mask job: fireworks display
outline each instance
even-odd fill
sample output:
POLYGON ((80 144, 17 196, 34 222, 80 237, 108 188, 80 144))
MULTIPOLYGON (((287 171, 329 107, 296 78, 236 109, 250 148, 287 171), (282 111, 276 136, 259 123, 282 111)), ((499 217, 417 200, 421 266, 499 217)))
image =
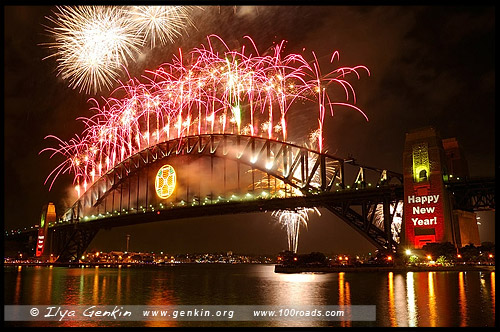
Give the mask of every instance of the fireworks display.
MULTIPOLYGON (((400 201, 395 204, 390 204, 390 215, 394 215, 391 225, 391 234, 393 235, 393 239, 396 243, 400 243, 401 228, 403 220, 403 202, 400 201)), ((377 204, 374 209, 373 214, 374 212, 374 219, 373 224, 379 228, 383 230, 384 221, 383 204, 377 204)))
POLYGON ((156 47, 157 40, 162 45, 166 45, 169 43, 173 43, 176 38, 181 36, 182 31, 186 29, 186 26, 194 24, 190 18, 190 13, 193 7, 187 6, 133 6, 131 7, 126 7, 125 12, 130 16, 132 28, 142 37, 143 43, 149 43, 152 48, 156 47))
POLYGON ((298 248, 298 241, 300 226, 302 225, 307 227, 307 223, 309 216, 309 212, 315 212, 319 215, 321 215, 319 211, 315 208, 305 208, 297 208, 294 210, 279 210, 273 211, 271 215, 278 220, 281 225, 286 229, 288 238, 288 242, 289 250, 296 253, 298 248))
POLYGON ((163 45, 169 42, 173 42, 191 22, 188 15, 192 7, 178 6, 135 6, 131 7, 113 6, 77 6, 75 7, 57 7, 58 11, 54 13, 55 17, 46 17, 55 26, 47 27, 47 31, 53 36, 55 42, 44 44, 55 52, 44 59, 56 56, 58 75, 69 82, 69 86, 90 93, 96 93, 104 88, 111 88, 121 74, 123 67, 127 66, 129 60, 134 60, 143 45, 150 44, 153 49, 158 39, 163 45))
POLYGON ((219 133, 244 134, 288 141, 287 112, 294 103, 312 103, 317 111, 319 127, 315 132, 316 145, 319 152, 323 151, 323 122, 327 109, 333 114, 334 107, 347 107, 358 111, 366 118, 365 114, 356 106, 354 89, 347 79, 349 75, 360 78, 359 69, 370 73, 365 66, 342 67, 320 76, 319 65, 314 55, 313 61, 308 61, 300 54, 282 55, 284 41, 273 47, 269 55, 261 56, 251 38, 247 37, 253 47, 253 53, 247 54, 244 45, 241 51, 231 51, 219 36, 208 36, 208 46, 194 49, 185 57, 180 49, 179 54, 171 63, 162 64, 156 71, 147 71, 143 77, 145 82, 141 82, 136 78, 131 78, 114 91, 100 106, 96 99, 89 99, 96 105, 90 109, 96 113, 89 118, 78 118, 86 124, 82 134, 66 142, 52 135, 47 136, 59 141, 58 147, 50 147, 41 151, 52 151, 52 156, 62 154, 66 159, 48 175, 46 182, 52 177, 51 186, 59 174, 69 172, 74 174, 74 182, 79 195, 93 182, 123 160, 148 147, 164 141, 192 135, 219 133), (212 40, 218 40, 225 49, 223 53, 215 50, 212 40), (343 96, 344 101, 338 101, 329 96, 343 96))

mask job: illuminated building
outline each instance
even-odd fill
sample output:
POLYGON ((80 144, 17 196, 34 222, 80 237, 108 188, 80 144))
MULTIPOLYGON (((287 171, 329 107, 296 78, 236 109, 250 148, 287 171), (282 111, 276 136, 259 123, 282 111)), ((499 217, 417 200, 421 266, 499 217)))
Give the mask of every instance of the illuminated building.
POLYGON ((480 245, 479 235, 474 213, 460 210, 453 210, 450 194, 445 188, 445 183, 454 177, 458 179, 460 175, 464 177, 468 176, 467 164, 455 138, 442 140, 434 128, 427 127, 412 131, 406 134, 405 146, 403 156, 404 192, 404 230, 406 246, 421 248, 427 243, 436 242, 452 242, 456 247, 461 247, 470 243, 480 245), (450 168, 457 171, 457 175, 450 173, 450 168))

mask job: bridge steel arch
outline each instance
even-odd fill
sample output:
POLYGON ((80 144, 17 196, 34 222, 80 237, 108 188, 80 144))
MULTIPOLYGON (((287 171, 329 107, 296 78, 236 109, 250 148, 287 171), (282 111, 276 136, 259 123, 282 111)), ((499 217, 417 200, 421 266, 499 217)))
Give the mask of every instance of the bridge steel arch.
POLYGON ((358 165, 354 160, 347 160, 290 143, 252 136, 228 134, 206 134, 184 137, 159 143, 149 147, 129 157, 95 181, 55 225, 59 230, 58 261, 69 261, 79 259, 99 229, 152 221, 239 212, 268 211, 301 207, 323 206, 338 216, 379 248, 395 250, 398 240, 393 227, 396 206, 402 199, 402 175, 391 171, 358 165), (177 186, 174 194, 165 200, 155 195, 154 178, 159 168, 167 163, 173 165, 177 173, 177 186))

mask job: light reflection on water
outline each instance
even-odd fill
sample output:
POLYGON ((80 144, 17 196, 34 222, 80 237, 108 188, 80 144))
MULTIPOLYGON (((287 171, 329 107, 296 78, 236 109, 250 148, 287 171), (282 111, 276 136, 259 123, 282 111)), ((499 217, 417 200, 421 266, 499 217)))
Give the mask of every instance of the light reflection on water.
POLYGON ((436 318, 437 320, 436 310, 437 306, 435 290, 435 287, 434 282, 435 284, 434 276, 435 272, 428 272, 428 291, 429 297, 428 302, 430 326, 432 327, 436 327, 437 325, 436 318))
POLYGON ((232 326, 371 326, 394 327, 424 327, 495 326, 495 272, 409 272, 405 273, 385 272, 368 273, 358 272, 286 274, 274 273, 274 265, 223 265, 190 264, 170 267, 140 268, 126 267, 114 268, 4 267, 4 304, 63 305, 214 305, 338 305, 349 311, 352 305, 376 305, 376 322, 327 321, 255 322, 193 322, 179 321, 119 322, 65 322, 61 323, 41 322, 25 324, 39 326, 43 325, 90 326, 104 325, 113 326, 232 326))
MULTIPOLYGON (((338 279, 339 299, 340 310, 345 310, 347 316, 351 315, 350 310, 351 301, 350 298, 350 293, 349 282, 348 282, 344 280, 345 274, 344 272, 340 272, 339 275, 338 279)), ((341 326, 343 327, 347 326, 351 326, 351 322, 342 320, 341 322, 341 326)))
POLYGON ((491 302, 493 303, 492 310, 493 317, 495 317, 495 282, 495 272, 491 272, 491 296, 492 300, 491 302))
POLYGON ((394 279, 393 281, 394 276, 393 272, 389 272, 388 275, 388 296, 389 314, 390 326, 397 326, 396 320, 395 305, 394 284, 394 279))
POLYGON ((407 283, 406 285, 408 304, 408 326, 410 327, 414 327, 418 326, 417 321, 417 307, 415 295, 414 282, 414 272, 408 272, 406 276, 407 283))
POLYGON ((460 315, 461 319, 460 322, 460 326, 463 327, 467 326, 467 304, 465 286, 464 276, 464 272, 459 272, 459 299, 460 315))
POLYGON ((402 274, 396 274, 394 278, 394 287, 393 285, 394 293, 394 301, 395 308, 396 324, 390 326, 396 326, 405 327, 409 326, 408 317, 408 311, 406 308, 406 295, 407 291, 405 287, 405 279, 402 274))

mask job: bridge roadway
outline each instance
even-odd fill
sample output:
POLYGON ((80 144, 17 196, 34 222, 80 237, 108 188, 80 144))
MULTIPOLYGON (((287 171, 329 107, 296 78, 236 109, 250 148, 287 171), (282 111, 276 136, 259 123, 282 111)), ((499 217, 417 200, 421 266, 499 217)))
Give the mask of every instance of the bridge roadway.
MULTIPOLYGON (((336 192, 325 192, 308 196, 282 198, 258 199, 251 200, 223 202, 201 205, 189 205, 148 212, 130 211, 126 213, 105 215, 93 220, 79 222, 80 226, 108 229, 116 227, 152 222, 228 214, 274 211, 281 209, 290 209, 296 207, 320 207, 354 205, 361 205, 368 201, 381 201, 381 197, 389 195, 395 199, 402 200, 403 196, 403 185, 392 185, 375 188, 353 189, 346 189, 336 192), (137 219, 138 214, 143 216, 137 219)), ((495 190, 495 178, 474 178, 455 181, 446 182, 446 187, 456 198, 456 208, 473 211, 488 210, 495 210, 494 194, 495 190)), ((37 227, 5 235, 13 237, 17 234, 34 234, 38 232, 37 227)), ((75 223, 64 222, 48 227, 52 229, 74 227, 75 223)))
MULTIPOLYGON (((337 192, 326 192, 308 196, 263 199, 259 198, 251 200, 247 200, 223 202, 203 205, 189 205, 185 207, 177 207, 149 212, 140 212, 136 211, 132 213, 116 215, 90 221, 80 221, 79 224, 92 227, 103 228, 110 228, 151 222, 219 215, 230 214, 258 212, 270 212, 276 210, 292 209, 296 207, 316 207, 345 206, 346 202, 351 205, 361 205, 365 202, 370 201, 381 201, 384 196, 389 196, 401 200, 403 197, 403 185, 392 185, 390 186, 368 189, 359 189, 345 190, 337 192), (138 218, 137 214, 142 214, 142 217, 138 218)), ((62 225, 57 227, 63 227, 72 225, 62 225)))
MULTIPOLYGON (((377 188, 353 189, 348 189, 335 192, 325 192, 307 196, 298 196, 283 198, 277 198, 228 201, 202 205, 200 204, 168 208, 160 210, 142 212, 136 210, 102 216, 95 219, 86 221, 82 220, 74 223, 68 222, 57 223, 49 227, 50 230, 79 227, 103 229, 153 222, 210 216, 230 214, 261 212, 271 212, 277 210, 292 209, 296 207, 322 207, 358 205, 360 206, 368 201, 382 201, 383 196, 388 196, 401 200, 403 196, 403 185, 391 185, 377 188)), ((8 236, 13 237, 17 234, 37 234, 38 228, 34 228, 20 231, 8 236)))
MULTIPOLYGON (((341 190, 334 192, 325 192, 303 196, 299 196, 284 198, 255 198, 247 200, 230 201, 165 208, 160 210, 144 211, 135 210, 124 213, 114 213, 89 220, 81 220, 77 222, 60 222, 55 225, 49 226, 50 233, 54 232, 61 243, 66 243, 64 247, 56 246, 62 260, 69 261, 74 260, 82 254, 100 229, 109 229, 123 226, 204 216, 258 212, 268 212, 299 207, 322 207, 326 208, 352 227, 378 248, 396 250, 397 244, 392 239, 391 226, 394 215, 390 213, 389 206, 402 202, 404 194, 403 185, 399 184, 393 184, 376 187, 354 188, 341 190), (382 205, 384 213, 382 223, 378 225, 374 225, 374 211, 378 204, 382 205)), ((494 197, 495 179, 491 178, 446 181, 445 185, 454 198, 454 208, 458 208, 472 211, 495 209, 494 197)), ((36 240, 37 227, 28 230, 12 233, 4 239, 10 241, 26 241, 30 236, 36 240)))
MULTIPOLYGON (((143 212, 135 210, 129 213, 112 214, 91 220, 86 221, 58 223, 49 227, 49 234, 54 231, 62 241, 77 242, 72 245, 79 248, 70 256, 77 257, 82 253, 99 230, 131 225, 204 216, 258 212, 269 212, 277 210, 292 209, 296 207, 325 207, 338 216, 359 232, 375 245, 382 248, 387 246, 386 240, 387 236, 384 231, 372 224, 374 218, 369 218, 368 214, 373 213, 373 208, 376 204, 401 200, 403 196, 403 185, 388 185, 376 188, 352 189, 341 190, 337 192, 326 192, 313 195, 294 197, 244 200, 215 203, 211 204, 166 208, 162 210, 148 211, 143 212), (351 208, 357 206, 363 212, 357 212, 351 208)), ((36 239, 37 227, 5 237, 9 240, 32 237, 36 239)), ((64 248, 60 248, 55 251, 64 251, 64 248)))
POLYGON ((495 197, 496 181, 494 177, 484 177, 480 178, 471 178, 459 180, 454 180, 445 182, 445 186, 454 198, 454 208, 469 211, 476 211, 495 210, 495 197))

